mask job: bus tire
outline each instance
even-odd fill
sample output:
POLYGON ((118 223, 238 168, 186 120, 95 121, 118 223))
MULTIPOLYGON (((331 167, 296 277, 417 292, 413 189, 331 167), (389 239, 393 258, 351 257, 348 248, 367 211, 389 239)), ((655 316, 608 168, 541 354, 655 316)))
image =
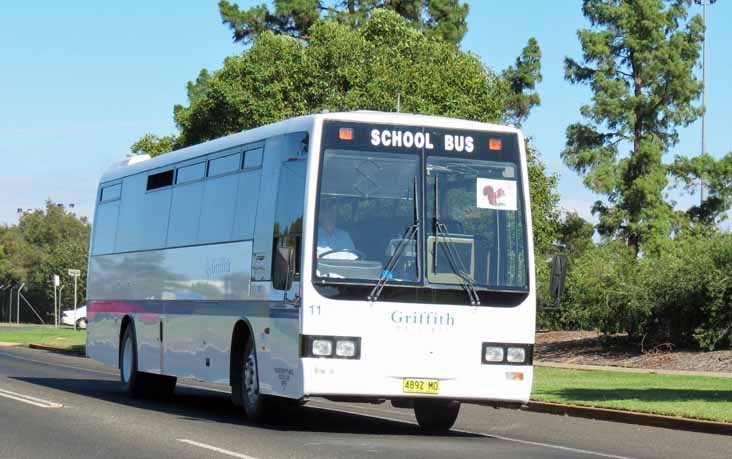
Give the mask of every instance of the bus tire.
POLYGON ((138 361, 136 341, 136 337, 133 325, 128 325, 125 329, 121 343, 119 364, 120 376, 124 392, 135 398, 151 398, 166 399, 171 397, 173 393, 177 382, 177 378, 170 376, 147 373, 138 371, 138 361))
POLYGON ((246 415, 249 420, 256 423, 261 423, 267 420, 268 410, 270 401, 268 396, 260 393, 259 388, 259 380, 256 350, 253 340, 250 336, 247 340, 239 367, 240 373, 240 378, 237 389, 241 395, 239 396, 246 415))
POLYGON ((123 391, 132 397, 138 398, 145 395, 145 387, 148 382, 145 374, 138 371, 138 362, 136 338, 133 325, 128 324, 123 332, 120 348, 119 359, 120 380, 121 380, 123 391))
POLYGON ((440 433, 449 431, 454 424, 459 413, 460 405, 458 402, 454 402, 442 400, 426 399, 418 399, 414 401, 414 410, 416 418, 421 429, 428 433, 440 433))

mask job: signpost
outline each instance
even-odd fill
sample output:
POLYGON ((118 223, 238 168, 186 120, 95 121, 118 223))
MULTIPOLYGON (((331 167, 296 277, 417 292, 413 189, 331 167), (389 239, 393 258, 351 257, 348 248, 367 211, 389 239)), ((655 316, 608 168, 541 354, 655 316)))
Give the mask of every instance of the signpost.
POLYGON ((60 283, 60 277, 54 273, 53 277, 54 295, 54 303, 55 323, 55 327, 58 328, 59 322, 59 314, 58 305, 57 288, 59 287, 60 283))
POLYGON ((77 322, 78 324, 77 315, 77 290, 78 278, 81 274, 80 270, 76 269, 68 269, 68 275, 74 277, 74 329, 77 330, 77 322))

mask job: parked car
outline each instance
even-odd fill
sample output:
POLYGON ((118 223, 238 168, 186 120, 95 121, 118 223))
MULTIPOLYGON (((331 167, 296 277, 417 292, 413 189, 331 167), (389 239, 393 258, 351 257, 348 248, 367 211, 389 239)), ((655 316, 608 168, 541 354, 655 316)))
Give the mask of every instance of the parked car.
POLYGON ((62 316, 61 320, 62 324, 73 326, 76 324, 77 328, 86 329, 87 322, 86 315, 86 305, 81 305, 76 310, 76 315, 74 315, 74 309, 67 310, 62 312, 62 316))

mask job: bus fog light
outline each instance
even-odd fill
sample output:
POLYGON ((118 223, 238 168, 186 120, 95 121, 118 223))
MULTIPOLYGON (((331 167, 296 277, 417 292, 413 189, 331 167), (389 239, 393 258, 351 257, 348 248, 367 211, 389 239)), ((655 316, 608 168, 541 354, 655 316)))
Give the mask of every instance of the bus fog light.
POLYGON ((504 357, 504 351, 503 347, 497 346, 486 346, 484 349, 484 360, 487 362, 502 362, 504 357))
POLYGON ((512 347, 507 348, 507 362, 514 363, 524 363, 526 360, 526 351, 524 348, 512 347))
POLYGON ((338 340, 336 343, 336 348, 335 352, 337 357, 353 357, 356 353, 356 345, 354 341, 350 340, 338 340))
POLYGON ((314 339, 312 342, 312 354, 315 356, 330 356, 332 353, 332 343, 330 340, 322 339, 314 339))

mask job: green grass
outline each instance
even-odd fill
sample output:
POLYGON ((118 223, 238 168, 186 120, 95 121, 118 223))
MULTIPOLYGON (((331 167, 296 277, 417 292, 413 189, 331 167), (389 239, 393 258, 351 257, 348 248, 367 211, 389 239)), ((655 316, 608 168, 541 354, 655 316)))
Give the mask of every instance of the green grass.
POLYGON ((535 367, 535 376, 532 396, 533 400, 600 407, 727 422, 732 422, 732 379, 705 377, 595 371, 579 371, 540 367, 535 367))
POLYGON ((7 342, 25 344, 38 344, 55 347, 60 349, 77 351, 83 353, 86 339, 86 330, 75 331, 71 328, 63 327, 56 328, 52 326, 33 325, 7 326, 0 323, 0 342, 7 342))

